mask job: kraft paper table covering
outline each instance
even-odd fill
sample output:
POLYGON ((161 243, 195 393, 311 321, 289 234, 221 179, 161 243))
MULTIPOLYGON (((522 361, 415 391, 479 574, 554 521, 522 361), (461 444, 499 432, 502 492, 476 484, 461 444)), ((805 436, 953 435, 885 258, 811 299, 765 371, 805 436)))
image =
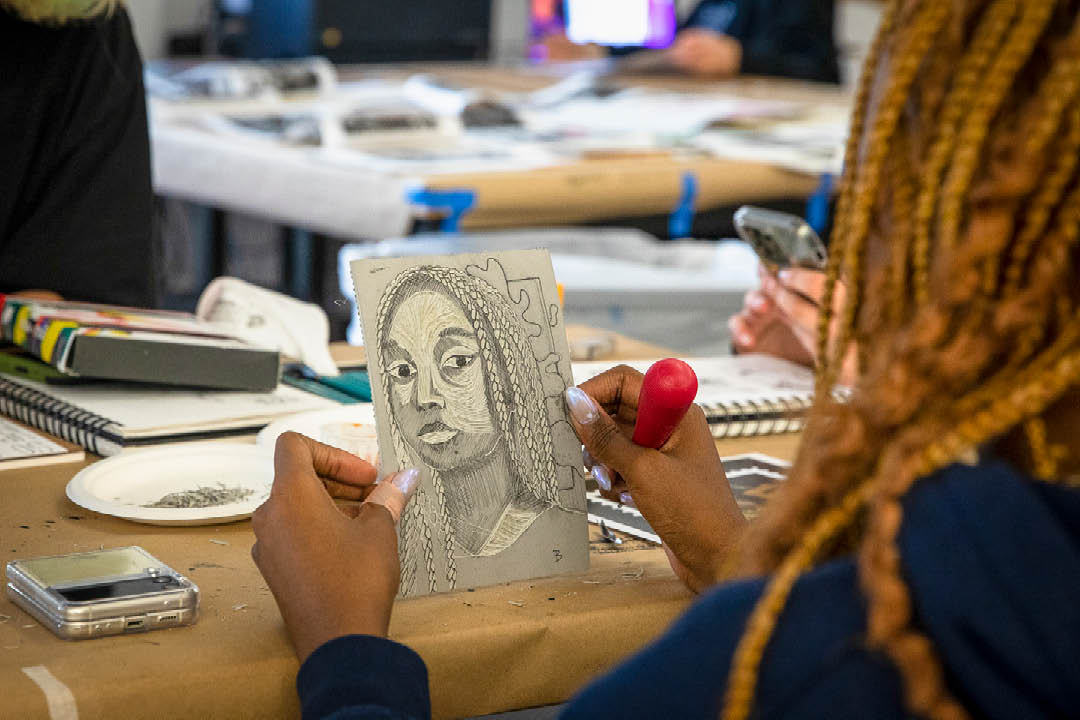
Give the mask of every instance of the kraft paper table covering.
MULTIPOLYGON (((103 546, 140 545, 200 585, 203 610, 198 625, 138 635, 76 642, 61 641, 5 598, 0 599, 0 614, 10 618, 0 623, 0 717, 49 718, 44 696, 21 669, 42 664, 75 694, 80 718, 253 718, 296 717, 299 711, 294 684, 297 665, 272 596, 251 560, 252 522, 205 528, 162 528, 143 526, 85 511, 65 498, 64 486, 81 465, 74 464, 0 473, 0 553, 10 558, 87 551, 103 546)), ((416 649, 429 665, 435 716, 457 717, 562 702, 592 678, 659 635, 693 599, 672 573, 659 547, 600 554, 595 543, 590 572, 401 601, 395 608, 390 635, 416 649)), ((718 441, 721 454, 759 451, 790 459, 798 436, 784 435, 718 441)))
MULTIPOLYGON (((218 527, 166 528, 139 525, 86 511, 67 500, 62 489, 79 465, 0 472, 0 546, 10 559, 131 544, 138 544, 197 583, 201 591, 201 617, 194 627, 78 642, 62 642, 5 598, 0 601, 0 614, 8 617, 0 626, 0 697, 5 697, 3 716, 29 718, 48 716, 44 695, 20 669, 42 664, 72 690, 81 717, 293 717, 299 712, 293 682, 297 666, 274 600, 249 556, 253 537, 248 521, 218 527)), ((415 648, 429 663, 434 706, 439 717, 469 715, 561 701, 598 672, 648 641, 682 611, 691 596, 672 575, 661 550, 649 549, 593 555, 588 574, 522 582, 400 602, 395 609, 391 635, 415 648)))
MULTIPOLYGON (((43 665, 71 690, 81 718, 249 718, 298 717, 299 710, 294 683, 297 664, 273 598, 250 557, 253 535, 248 521, 213 527, 173 528, 140 525, 86 511, 67 500, 63 488, 87 462, 0 472, 0 556, 13 559, 134 544, 141 546, 197 583, 201 591, 201 616, 193 627, 77 642, 60 641, 5 597, 0 597, 0 717, 49 718, 45 696, 21 668, 43 665)), ((484 714, 563 701, 598 674, 658 636, 693 599, 672 573, 662 550, 631 539, 620 550, 593 541, 590 570, 584 574, 528 581, 407 600, 396 605, 390 635, 416 649, 429 665, 434 714, 439 718, 484 714)), ((717 441, 722 456, 753 451, 791 460, 799 439, 795 434, 717 441)), ((666 355, 662 349, 615 334, 617 359, 636 359, 666 355)), ((361 349, 332 345, 335 357, 358 356, 361 349)), ((578 326, 568 328, 568 336, 598 331, 578 326)))
MULTIPOLYGON (((299 715, 293 680, 297 666, 273 598, 249 556, 253 538, 249 521, 214 527, 174 528, 143 526, 85 511, 67 500, 62 489, 81 464, 0 472, 0 552, 10 559, 137 543, 196 582, 202 591, 202 616, 194 627, 78 642, 62 642, 5 598, 0 599, 0 614, 9 617, 0 624, 0 717, 48 718, 45 696, 20 669, 42 664, 73 691, 80 718, 293 717, 299 715)), ((402 601, 396 606, 390 635, 416 649, 429 665, 435 716, 455 718, 564 701, 593 677, 659 635, 693 598, 671 572, 660 548, 598 553, 594 542, 590 572, 402 601)), ((721 454, 756 451, 792 458, 797 435, 718 441, 721 454)))

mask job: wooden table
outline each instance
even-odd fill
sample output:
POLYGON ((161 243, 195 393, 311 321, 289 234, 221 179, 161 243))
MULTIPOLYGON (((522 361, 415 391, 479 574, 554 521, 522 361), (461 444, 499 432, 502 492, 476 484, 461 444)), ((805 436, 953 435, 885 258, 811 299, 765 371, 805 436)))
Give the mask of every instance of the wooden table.
MULTIPOLYGON (((0 556, 11 559, 137 544, 192 579, 201 589, 201 617, 196 625, 186 628, 78 642, 62 642, 5 598, 0 600, 0 717, 49 718, 45 695, 23 670, 41 665, 70 690, 81 718, 267 718, 299 715, 294 682, 297 665, 274 600, 249 555, 253 539, 249 522, 195 528, 144 526, 87 511, 71 503, 64 494, 65 483, 86 463, 0 472, 0 556)), ((438 717, 471 716, 564 701, 589 680, 658 636, 693 598, 672 573, 661 549, 634 541, 618 547, 599 542, 594 532, 590 570, 583 574, 520 582, 405 600, 396 605, 389 635, 417 650, 429 666, 434 713, 438 717)), ((798 436, 786 435, 717 442, 721 454, 758 451, 790 460, 798 436)), ((620 338, 620 360, 657 357, 657 348, 620 338)))

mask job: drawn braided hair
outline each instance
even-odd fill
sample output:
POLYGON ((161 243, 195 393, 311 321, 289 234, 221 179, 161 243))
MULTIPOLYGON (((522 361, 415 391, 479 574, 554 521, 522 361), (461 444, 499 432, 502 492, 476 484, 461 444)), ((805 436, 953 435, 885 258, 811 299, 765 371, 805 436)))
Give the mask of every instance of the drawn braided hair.
MULTIPOLYGON (((429 289, 443 292, 463 309, 477 338, 496 425, 507 450, 511 468, 525 498, 547 506, 559 505, 557 470, 551 430, 539 368, 523 323, 506 298, 488 283, 455 267, 421 266, 404 270, 387 285, 379 304, 376 321, 377 347, 385 347, 394 312, 411 293, 429 289)), ((442 476, 433 470, 430 477, 434 499, 423 486, 402 515, 400 556, 402 570, 401 595, 413 593, 420 560, 428 576, 429 591, 455 588, 457 571, 454 536, 445 500, 446 494, 442 476), (445 586, 435 564, 435 548, 440 548, 446 559, 445 586), (425 516, 424 507, 436 507, 436 518, 425 516)), ((411 456, 393 412, 388 416, 395 452, 400 462, 411 456)), ((382 374, 382 390, 386 399, 392 398, 390 377, 382 374)))
POLYGON ((1016 463, 1035 478, 1065 484, 1066 461, 1076 462, 1075 449, 1053 443, 1046 418, 1080 386, 1080 4, 1079 0, 892 0, 860 82, 833 234, 818 336, 818 393, 791 476, 746 535, 735 562, 741 575, 769 574, 767 586, 747 621, 728 676, 722 718, 740 720, 753 712, 761 662, 795 583, 811 567, 831 557, 854 553, 867 608, 866 645, 885 654, 899 670, 906 709, 913 715, 944 720, 968 718, 968 711, 949 690, 944 668, 930 638, 917 626, 912 595, 905 581, 898 538, 903 518, 902 499, 916 482, 986 444, 1004 439, 1026 443, 1030 459, 1016 463), (837 403, 829 395, 851 340, 858 345, 859 368, 850 403, 837 403), (834 317, 833 294, 840 278, 848 289, 843 306, 834 317))

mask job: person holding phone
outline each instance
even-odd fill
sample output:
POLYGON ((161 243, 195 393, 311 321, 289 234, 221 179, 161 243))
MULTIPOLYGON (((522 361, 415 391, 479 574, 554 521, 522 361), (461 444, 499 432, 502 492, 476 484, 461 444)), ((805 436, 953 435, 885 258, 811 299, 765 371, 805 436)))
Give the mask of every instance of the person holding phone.
MULTIPOLYGON (((1080 702, 1080 448, 1080 90, 1074 69, 1080 61, 1080 1, 896 0, 889 3, 859 90, 821 300, 819 387, 791 473, 757 519, 746 525, 730 510, 730 494, 702 413, 691 410, 659 451, 631 442, 642 377, 628 367, 615 368, 566 394, 575 429, 594 461, 619 474, 639 508, 666 543, 674 570, 703 595, 663 637, 584 689, 564 710, 563 717, 793 718, 1074 718, 1080 702), (840 399, 832 393, 852 341, 859 341, 850 396, 840 399), (834 282, 843 278, 845 292, 838 302, 834 282)), ((385 513, 378 534, 359 534, 349 546, 277 541, 304 525, 308 507, 333 508, 307 456, 279 448, 295 464, 279 466, 275 489, 307 477, 311 503, 282 503, 278 521, 256 528, 261 566, 289 627, 318 627, 329 640, 317 649, 301 645, 300 695, 306 718, 424 717, 430 711, 418 691, 406 705, 390 696, 423 685, 422 661, 410 650, 383 637, 332 635, 373 614, 389 616, 398 570, 393 536, 385 513), (356 588, 382 588, 362 606, 334 605, 346 618, 327 619, 319 599, 341 595, 338 573, 299 584, 283 567, 309 568, 347 555, 354 545, 365 563, 354 570, 356 588)), ((330 478, 338 485, 362 485, 364 473, 330 478)))

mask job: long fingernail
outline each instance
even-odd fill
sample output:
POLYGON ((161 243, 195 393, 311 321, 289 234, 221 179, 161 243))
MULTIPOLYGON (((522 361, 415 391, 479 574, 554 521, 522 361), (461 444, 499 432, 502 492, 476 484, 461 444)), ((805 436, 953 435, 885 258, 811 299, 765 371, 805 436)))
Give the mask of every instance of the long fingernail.
POLYGON ((598 485, 603 491, 610 491, 613 483, 613 478, 610 470, 604 464, 597 464, 592 467, 592 474, 598 485))
POLYGON ((573 419, 580 424, 585 425, 590 424, 598 419, 599 415, 596 407, 591 398, 583 391, 576 387, 571 387, 566 390, 565 395, 568 408, 573 419))
POLYGON ((737 333, 736 337, 739 345, 743 347, 751 347, 754 343, 754 339, 752 335, 748 333, 743 332, 741 333, 737 333))
POLYGON ((789 270, 785 269, 778 272, 779 280, 786 283, 790 281, 793 277, 793 273, 789 270))
POLYGON ((400 471, 394 474, 390 482, 403 493, 408 498, 412 496, 418 486, 420 478, 419 470, 410 468, 405 470, 400 471))
POLYGON ((763 298, 759 297, 754 297, 750 299, 749 304, 752 309, 759 312, 764 310, 766 308, 766 304, 763 298))
POLYGON ((619 497, 620 503, 627 506, 632 507, 636 507, 636 506, 630 493, 628 492, 622 492, 619 497))

